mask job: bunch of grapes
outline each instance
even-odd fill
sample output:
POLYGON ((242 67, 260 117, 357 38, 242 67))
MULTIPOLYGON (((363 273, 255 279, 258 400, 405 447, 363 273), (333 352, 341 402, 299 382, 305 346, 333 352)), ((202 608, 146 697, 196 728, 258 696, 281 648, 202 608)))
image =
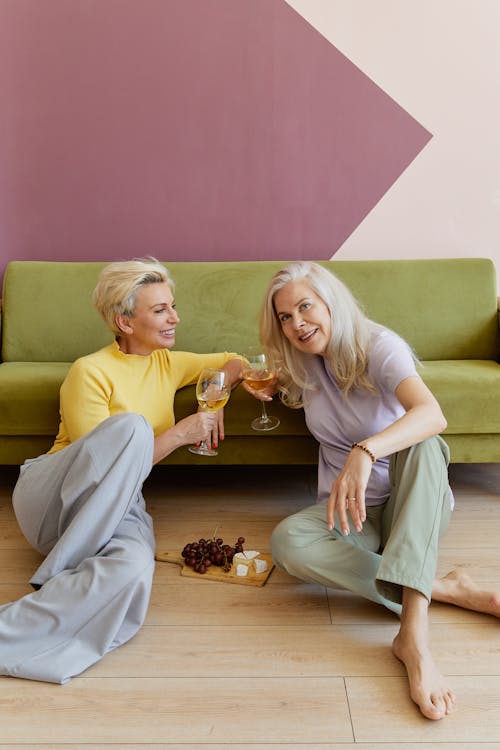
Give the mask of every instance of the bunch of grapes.
POLYGON ((224 543, 223 538, 215 538, 215 534, 212 539, 207 540, 203 538, 196 542, 186 544, 181 554, 185 561, 185 564, 193 568, 193 570, 201 574, 206 573, 207 569, 213 565, 222 568, 225 572, 229 571, 232 565, 233 558, 236 553, 243 551, 243 545, 246 538, 239 536, 233 547, 224 543))

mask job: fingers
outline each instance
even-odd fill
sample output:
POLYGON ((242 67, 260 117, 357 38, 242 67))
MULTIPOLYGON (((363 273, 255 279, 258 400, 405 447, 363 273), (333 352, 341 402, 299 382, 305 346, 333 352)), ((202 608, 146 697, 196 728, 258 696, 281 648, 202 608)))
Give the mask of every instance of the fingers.
POLYGON ((216 423, 216 413, 212 412, 205 412, 199 413, 200 421, 200 429, 203 433, 201 437, 205 441, 209 440, 213 434, 216 423))
POLYGON ((220 440, 224 440, 225 436, 224 423, 224 409, 220 409, 217 413, 217 423, 218 435, 220 440))
POLYGON ((362 529, 363 523, 366 519, 366 514, 364 511, 364 502, 362 502, 356 498, 348 498, 347 507, 351 516, 354 527, 357 532, 360 532, 362 529))
POLYGON ((215 414, 215 419, 213 424, 211 428, 211 444, 212 448, 217 448, 220 441, 224 440, 225 435, 224 432, 224 426, 223 409, 219 409, 215 414))
POLYGON ((275 391, 272 387, 268 389, 258 391, 254 389, 244 380, 242 383, 244 389, 251 395, 258 400, 267 401, 272 401, 272 393, 275 391))
POLYGON ((366 518, 366 510, 365 505, 364 494, 359 490, 360 497, 348 496, 344 493, 337 495, 332 490, 327 506, 327 526, 329 530, 335 529, 335 518, 337 517, 339 526, 341 533, 345 536, 349 535, 351 528, 349 517, 356 532, 361 532, 366 518))

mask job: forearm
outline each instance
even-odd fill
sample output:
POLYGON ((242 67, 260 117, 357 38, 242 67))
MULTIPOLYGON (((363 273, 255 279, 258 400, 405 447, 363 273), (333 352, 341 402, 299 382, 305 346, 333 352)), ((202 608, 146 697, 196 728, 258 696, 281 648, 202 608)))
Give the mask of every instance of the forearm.
POLYGON ((241 382, 241 374, 244 363, 240 358, 235 358, 227 361, 223 368, 228 380, 229 387, 233 388, 241 382))
POLYGON ((182 433, 177 428, 177 424, 175 426, 156 437, 154 441, 153 464, 157 463, 181 446, 188 444, 184 439, 182 433))
POLYGON ((182 419, 173 426, 156 437, 154 443, 153 464, 157 463, 178 448, 186 445, 190 445, 209 438, 214 428, 217 417, 216 412, 203 412, 199 411, 191 415, 182 419))
POLYGON ((377 434, 365 438, 358 441, 363 445, 377 458, 385 457, 416 444, 443 431, 447 425, 446 421, 437 403, 418 404, 411 408, 401 417, 392 424, 377 434))

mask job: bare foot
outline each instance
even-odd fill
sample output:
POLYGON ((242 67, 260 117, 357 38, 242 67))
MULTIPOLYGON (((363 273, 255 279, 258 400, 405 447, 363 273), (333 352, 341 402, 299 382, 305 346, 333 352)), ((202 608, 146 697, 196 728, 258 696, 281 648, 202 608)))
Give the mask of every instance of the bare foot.
POLYGON ((432 599, 451 604, 464 608, 492 615, 500 618, 500 592, 480 588, 467 573, 460 569, 451 572, 444 577, 435 580, 432 591, 432 599))
POLYGON ((394 654, 405 666, 408 677, 411 697, 425 717, 432 720, 440 720, 452 711, 456 699, 453 691, 444 685, 444 680, 437 667, 427 646, 413 642, 411 638, 405 638, 400 632, 394 640, 392 649, 394 654))

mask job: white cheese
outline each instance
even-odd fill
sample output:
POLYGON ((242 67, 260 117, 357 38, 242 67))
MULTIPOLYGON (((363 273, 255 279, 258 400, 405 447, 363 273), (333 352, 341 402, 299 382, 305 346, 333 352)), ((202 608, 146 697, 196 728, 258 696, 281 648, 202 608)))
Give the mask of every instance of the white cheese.
POLYGON ((237 552, 232 560, 238 560, 238 562, 243 562, 252 560, 260 555, 260 552, 257 552, 257 550, 252 549, 250 550, 246 550, 243 552, 237 552))
POLYGON ((238 564, 236 567, 236 575, 239 576, 247 576, 248 572, 249 569, 247 565, 242 564, 238 564))
POLYGON ((255 571, 257 574, 265 572, 268 568, 268 566, 267 561, 263 559, 258 558, 254 560, 255 571))
POLYGON ((233 558, 233 562, 239 563, 247 565, 250 565, 252 560, 257 557, 261 554, 257 551, 252 550, 248 551, 240 552, 236 553, 233 558))

